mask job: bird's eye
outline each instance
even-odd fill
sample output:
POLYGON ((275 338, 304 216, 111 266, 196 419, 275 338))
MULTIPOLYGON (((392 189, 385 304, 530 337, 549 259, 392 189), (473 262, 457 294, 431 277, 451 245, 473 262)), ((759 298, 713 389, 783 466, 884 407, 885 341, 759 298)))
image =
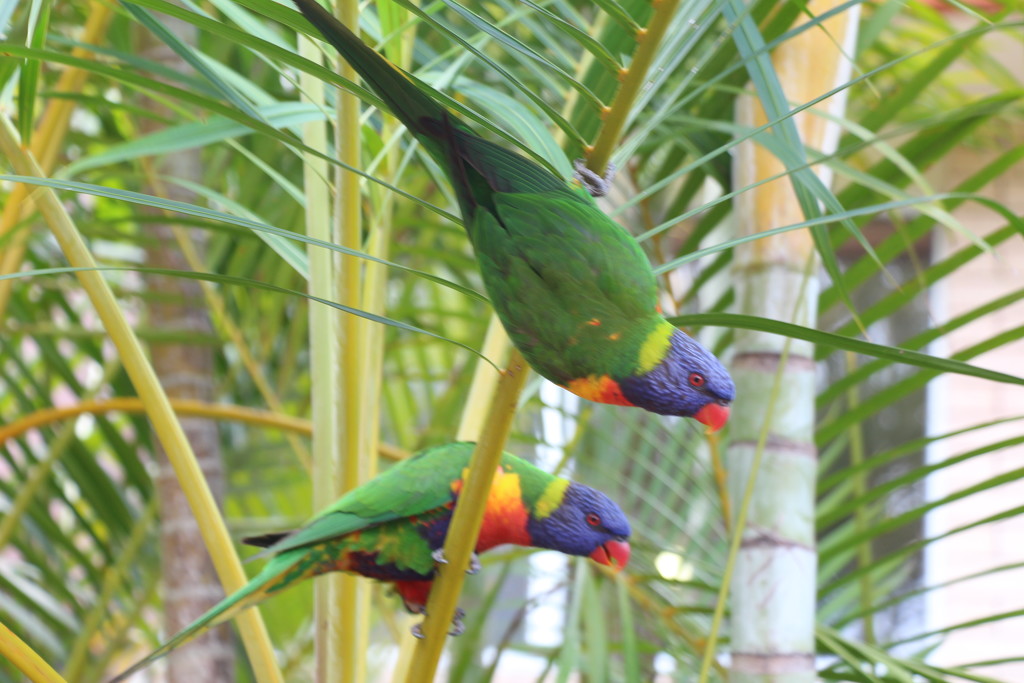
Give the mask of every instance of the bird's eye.
POLYGON ((689 383, 694 387, 698 388, 704 386, 706 380, 704 376, 698 373, 691 373, 689 376, 689 383))
POLYGON ((600 517, 595 513, 589 513, 586 517, 587 523, 592 526, 596 526, 600 525, 601 521, 600 517))

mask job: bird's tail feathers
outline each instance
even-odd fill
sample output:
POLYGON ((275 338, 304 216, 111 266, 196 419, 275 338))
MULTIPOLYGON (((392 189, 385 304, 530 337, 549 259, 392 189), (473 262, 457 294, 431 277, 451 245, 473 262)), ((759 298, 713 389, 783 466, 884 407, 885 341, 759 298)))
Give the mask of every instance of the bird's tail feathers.
POLYGON ((436 156, 440 150, 435 149, 430 140, 425 138, 421 120, 438 119, 445 115, 446 109, 421 89, 410 75, 391 63, 367 45, 351 30, 339 21, 315 0, 292 0, 304 16, 360 75, 377 95, 384 101, 394 115, 402 121, 410 131, 426 144, 427 149, 436 156))
POLYGON ((241 543, 248 545, 264 548, 268 548, 293 532, 286 531, 284 532, 273 532, 255 536, 249 536, 241 539, 241 543))
POLYGON ((255 577, 246 585, 214 606, 191 624, 144 658, 114 678, 108 683, 119 683, 135 673, 145 668, 174 649, 201 635, 213 627, 231 619, 243 610, 260 602, 267 596, 270 584, 283 573, 293 567, 300 558, 301 553, 296 553, 290 561, 269 563, 260 574, 255 577))
POLYGON ((294 531, 288 531, 284 532, 274 532, 256 536, 245 537, 241 540, 243 544, 264 548, 259 552, 246 558, 243 562, 245 564, 273 556, 279 552, 279 549, 275 548, 275 544, 294 533, 294 531))
POLYGON ((467 167, 467 160, 463 150, 460 138, 460 132, 456 127, 450 114, 445 110, 438 119, 422 121, 423 129, 429 138, 440 142, 439 148, 435 155, 437 161, 445 167, 458 199, 464 224, 472 242, 474 237, 471 229, 473 212, 477 205, 488 202, 491 192, 484 182, 479 186, 485 179, 478 173, 467 167))

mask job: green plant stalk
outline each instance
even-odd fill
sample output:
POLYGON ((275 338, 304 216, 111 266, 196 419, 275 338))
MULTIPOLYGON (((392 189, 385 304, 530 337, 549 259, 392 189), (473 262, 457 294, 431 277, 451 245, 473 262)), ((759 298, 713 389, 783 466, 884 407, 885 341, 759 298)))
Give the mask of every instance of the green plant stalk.
POLYGON ((571 602, 566 619, 566 627, 561 648, 559 649, 557 662, 558 670, 556 683, 567 683, 572 672, 580 668, 582 629, 582 608, 584 587, 589 568, 585 563, 577 561, 571 602))
POLYGON ((64 670, 64 674, 69 683, 89 682, 83 675, 86 666, 91 658, 89 645, 99 628, 119 583, 127 573, 131 565, 137 561, 138 552, 147 538, 148 529, 156 518, 158 496, 152 496, 142 514, 135 523, 128 540, 118 552, 116 565, 105 569, 99 596, 83 620, 78 634, 73 643, 64 670))
POLYGON ((640 683, 641 675, 637 634, 633 614, 633 608, 629 592, 629 584, 624 580, 614 582, 617 598, 621 626, 620 630, 623 641, 624 672, 627 683, 640 683))
MULTIPOLYGON (((247 580, 223 520, 191 448, 164 392, 138 340, 123 314, 109 286, 102 277, 84 241, 52 189, 40 188, 32 196, 72 267, 92 269, 75 273, 87 293, 104 327, 118 351, 130 380, 147 407, 147 412, 157 437, 167 454, 198 522, 204 541, 225 591, 231 593, 245 585, 247 580)), ((282 681, 267 632, 258 610, 248 610, 237 618, 238 628, 258 681, 265 683, 282 681)), ((21 148, 13 125, 7 116, 0 114, 0 149, 20 175, 44 178, 44 174, 30 154, 21 148)))
MULTIPOLYGON (((771 428, 774 409, 780 395, 792 338, 786 338, 779 356, 779 360, 767 400, 767 407, 758 438, 744 492, 738 511, 730 543, 728 556, 715 606, 712 622, 704 650, 698 679, 699 683, 706 683, 714 658, 717 640, 724 614, 736 561, 742 540, 762 458, 771 428)), ((808 272, 813 261, 813 253, 809 263, 808 272)))
MULTIPOLYGON (((39 124, 33 135, 30 148, 34 156, 45 173, 52 171, 60 147, 63 143, 76 102, 73 98, 53 98, 48 102, 39 124)), ((16 272, 23 259, 25 245, 29 232, 26 228, 14 234, 9 234, 29 212, 32 202, 27 200, 31 190, 22 184, 13 188, 0 217, 0 243, 7 241, 6 247, 0 253, 0 275, 16 272)), ((101 0, 94 0, 89 4, 88 17, 80 40, 83 45, 101 42, 113 15, 112 5, 101 0)), ((62 72, 52 92, 77 93, 82 89, 89 72, 81 68, 69 67, 62 72)), ((0 319, 4 319, 13 283, 0 280, 0 319)), ((72 57, 86 58, 92 55, 91 51, 80 45, 72 50, 72 57)))
MULTIPOLYGON (((370 377, 367 349, 370 322, 349 314, 343 318, 340 353, 341 381, 344 388, 338 418, 342 431, 339 491, 345 492, 372 478, 376 470, 376 457, 372 447, 377 420, 368 425, 365 411, 372 410, 375 415, 379 408, 379 393, 372 387, 380 378, 370 377)), ((367 676, 365 655, 369 648, 370 614, 370 585, 356 576, 345 574, 337 578, 338 595, 331 621, 336 627, 330 681, 363 682, 367 676)), ((334 212, 336 242, 360 251, 363 247, 360 176, 337 168, 334 212)), ((341 162, 353 168, 361 168, 360 129, 360 103, 358 97, 346 91, 337 91, 335 136, 336 155, 341 162)), ((356 309, 364 304, 364 276, 362 259, 340 255, 335 300, 356 309)), ((336 0, 336 13, 342 23, 358 33, 359 8, 357 0, 336 0)), ((344 78, 358 83, 358 75, 346 61, 338 57, 334 69, 344 78)))
POLYGON ((604 116, 604 123, 593 146, 587 153, 587 165, 590 170, 600 174, 604 173, 610 160, 612 152, 620 137, 625 126, 633 104, 643 84, 647 78, 648 72, 662 40, 679 5, 679 0, 661 0, 655 3, 654 11, 647 28, 640 31, 637 36, 638 46, 629 67, 620 73, 622 84, 615 96, 612 104, 604 116))
POLYGON ((610 631, 611 620, 605 618, 606 613, 601 598, 601 592, 595 577, 586 560, 577 560, 579 569, 586 577, 583 587, 583 602, 581 615, 584 624, 585 650, 591 655, 586 658, 582 672, 589 683, 606 683, 608 679, 608 658, 595 655, 609 651, 610 631))
MULTIPOLYGON (((686 608, 667 609, 664 604, 663 596, 657 595, 653 597, 639 588, 637 579, 623 575, 610 567, 599 566, 595 568, 608 579, 624 585, 631 600, 648 613, 657 617, 666 629, 670 630, 680 637, 686 644, 696 652, 700 650, 701 639, 672 616, 677 613, 685 613, 686 608)), ((712 666, 724 681, 727 676, 727 672, 717 660, 712 660, 712 666)))
MULTIPOLYGON (((338 372, 338 316, 327 306, 309 305, 309 334, 311 389, 311 415, 313 424, 312 469, 313 512, 322 509, 338 498, 337 471, 340 442, 337 418, 340 390, 338 372)), ((303 172, 307 235, 325 241, 331 241, 330 189, 327 183, 329 172, 326 160, 306 152, 303 157, 303 172)), ((315 668, 317 681, 330 681, 331 662, 337 655, 330 629, 337 602, 334 598, 338 577, 329 575, 317 579, 314 586, 315 668)), ((311 295, 327 300, 332 299, 335 293, 335 272, 333 255, 329 250, 307 245, 310 276, 308 286, 311 295)), ((319 107, 324 107, 325 97, 323 82, 302 71, 300 78, 301 97, 319 107)), ((325 149, 328 145, 326 122, 314 121, 302 126, 303 143, 314 149, 325 149)), ((321 57, 319 50, 311 40, 300 36, 297 44, 301 55, 318 63, 321 57)))
MULTIPOLYGON (((856 498, 863 498, 867 492, 869 472, 862 467, 865 459, 863 432, 860 421, 850 425, 849 434, 850 465, 854 469, 853 480, 853 493, 856 498)), ((864 572, 859 580, 860 589, 859 594, 861 608, 864 614, 862 621, 864 642, 872 645, 876 644, 873 615, 874 593, 871 576, 868 572, 864 572)), ((866 535, 869 524, 867 506, 858 505, 854 513, 854 520, 858 535, 865 539, 857 547, 858 565, 862 570, 873 565, 873 555, 870 538, 866 535)), ((860 403, 858 385, 852 385, 847 392, 848 407, 853 411, 860 403)), ((854 353, 847 351, 845 356, 848 375, 857 370, 857 359, 854 353)))
POLYGON ((433 680, 444 646, 445 638, 455 612, 467 568, 481 528, 486 503, 496 471, 516 413, 518 398, 529 372, 529 366, 518 351, 513 348, 508 366, 500 380, 485 423, 470 462, 469 472, 455 507, 444 547, 447 563, 440 566, 427 605, 427 613, 423 625, 424 638, 417 643, 407 675, 406 683, 422 683, 433 680))
POLYGON ((729 495, 726 469, 723 460, 721 452, 721 441, 717 433, 707 433, 705 437, 708 445, 712 467, 712 471, 721 507, 725 532, 730 532, 733 517, 731 500, 729 495))

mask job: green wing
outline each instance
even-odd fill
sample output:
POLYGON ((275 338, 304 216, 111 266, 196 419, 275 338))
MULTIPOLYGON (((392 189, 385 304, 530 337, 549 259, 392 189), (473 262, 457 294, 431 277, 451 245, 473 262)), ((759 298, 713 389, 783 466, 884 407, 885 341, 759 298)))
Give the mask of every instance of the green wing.
POLYGON ((422 515, 443 505, 451 499, 451 483, 461 477, 463 469, 467 466, 474 447, 473 443, 451 443, 422 451, 414 456, 393 466, 369 482, 351 491, 300 528, 266 549, 266 553, 277 553, 330 540, 360 530, 411 516, 422 515))
POLYGON ((533 367, 560 385, 600 368, 606 375, 628 375, 634 370, 638 350, 652 325, 656 322, 657 286, 648 260, 633 238, 595 206, 568 191, 535 194, 496 193, 494 214, 478 212, 475 226, 476 248, 489 296, 504 325, 533 367))

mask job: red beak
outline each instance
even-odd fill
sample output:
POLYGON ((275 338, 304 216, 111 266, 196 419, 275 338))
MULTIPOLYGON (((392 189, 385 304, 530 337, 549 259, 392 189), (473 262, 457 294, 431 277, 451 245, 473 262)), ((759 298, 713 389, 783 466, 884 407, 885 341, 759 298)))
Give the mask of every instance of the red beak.
POLYGON ((726 424, 729 416, 730 410, 729 406, 716 403, 709 403, 699 410, 692 418, 708 426, 710 432, 716 431, 726 424))
POLYGON ((610 540, 597 548, 594 552, 590 554, 590 558, 599 563, 605 565, 621 570, 626 566, 629 560, 631 551, 630 546, 628 542, 622 541, 610 540))

